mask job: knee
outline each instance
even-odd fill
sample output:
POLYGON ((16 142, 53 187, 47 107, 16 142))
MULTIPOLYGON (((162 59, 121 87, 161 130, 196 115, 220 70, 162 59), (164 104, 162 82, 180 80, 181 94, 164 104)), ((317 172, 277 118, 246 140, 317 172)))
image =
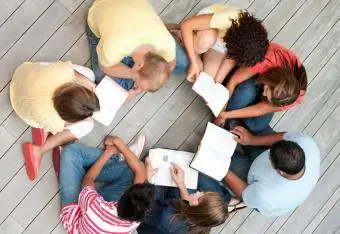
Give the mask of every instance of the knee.
MULTIPOLYGON (((60 158, 61 164, 69 165, 75 163, 79 157, 78 156, 78 143, 71 143, 73 144, 69 144, 65 146, 64 146, 61 152, 60 158)), ((62 165, 61 168, 63 167, 62 165)))
POLYGON ((195 42, 194 44, 196 53, 199 54, 205 53, 208 49, 209 49, 216 43, 217 37, 217 31, 215 30, 206 30, 202 31, 198 31, 195 38, 195 42))

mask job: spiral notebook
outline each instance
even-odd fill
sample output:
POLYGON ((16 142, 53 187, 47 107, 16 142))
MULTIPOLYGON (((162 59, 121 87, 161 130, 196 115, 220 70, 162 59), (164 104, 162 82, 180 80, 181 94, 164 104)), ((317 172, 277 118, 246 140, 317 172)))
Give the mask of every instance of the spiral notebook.
POLYGON ((105 76, 101 82, 98 85, 95 92, 99 100, 100 106, 100 111, 94 113, 92 117, 97 121, 102 124, 106 126, 110 126, 117 112, 126 100, 128 96, 128 92, 125 90, 109 77, 105 76))

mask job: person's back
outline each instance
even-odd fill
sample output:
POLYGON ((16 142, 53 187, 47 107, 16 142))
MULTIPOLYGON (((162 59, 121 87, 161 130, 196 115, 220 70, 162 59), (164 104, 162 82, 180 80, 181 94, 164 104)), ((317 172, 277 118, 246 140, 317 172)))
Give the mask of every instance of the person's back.
MULTIPOLYGON (((304 153, 305 157, 304 171, 301 177, 296 179, 289 179, 281 175, 273 166, 273 158, 268 150, 257 158, 256 158, 251 167, 248 176, 248 186, 243 193, 243 199, 246 205, 258 209, 263 215, 272 217, 276 216, 280 216, 291 211, 304 202, 316 184, 319 176, 320 166, 320 154, 317 146, 311 137, 301 134, 291 132, 284 135, 284 140, 294 142, 301 147, 304 153)), ((281 149, 281 153, 288 153, 281 149)))

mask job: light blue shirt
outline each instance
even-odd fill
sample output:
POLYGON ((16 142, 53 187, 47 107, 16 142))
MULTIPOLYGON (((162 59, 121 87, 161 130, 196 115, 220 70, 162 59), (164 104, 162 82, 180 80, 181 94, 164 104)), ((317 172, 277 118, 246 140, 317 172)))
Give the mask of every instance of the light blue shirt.
POLYGON ((274 217, 283 215, 293 210, 304 202, 318 181, 320 169, 320 152, 315 142, 310 136, 299 133, 291 132, 284 134, 284 140, 295 142, 302 148, 305 154, 305 171, 302 177, 297 180, 289 180, 280 175, 272 166, 269 157, 269 149, 256 158, 252 164, 248 176, 248 185, 242 194, 243 202, 249 207, 258 209, 263 215, 270 217, 274 217))

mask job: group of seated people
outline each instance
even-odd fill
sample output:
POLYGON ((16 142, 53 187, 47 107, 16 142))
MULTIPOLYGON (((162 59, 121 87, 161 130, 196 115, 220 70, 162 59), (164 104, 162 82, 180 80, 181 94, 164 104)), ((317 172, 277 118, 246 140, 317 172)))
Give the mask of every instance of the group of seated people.
POLYGON ((283 215, 295 209, 307 198, 319 179, 320 153, 312 137, 296 132, 274 132, 269 125, 274 113, 290 109, 301 103, 307 89, 307 76, 304 66, 293 52, 268 40, 267 32, 261 21, 245 10, 230 5, 212 5, 201 10, 197 15, 183 21, 180 25, 164 24, 147 0, 94 0, 88 12, 86 31, 89 43, 92 70, 69 62, 25 62, 14 71, 10 87, 10 96, 12 107, 19 117, 32 128, 32 142, 23 143, 23 152, 27 174, 30 181, 37 178, 43 155, 52 149, 54 167, 60 183, 61 211, 61 221, 67 233, 130 233, 136 230, 140 233, 209 233, 212 228, 225 222, 229 214, 245 207, 253 208, 265 216, 274 217, 283 215), (128 92, 127 102, 143 91, 154 92, 166 84, 172 74, 186 73, 188 82, 195 82, 201 72, 205 72, 228 89, 230 98, 224 109, 213 122, 236 135, 235 139, 239 145, 231 159, 230 169, 221 182, 199 173, 197 190, 186 189, 184 171, 176 164, 172 165, 171 176, 177 187, 167 187, 154 185, 148 182, 157 172, 157 168, 153 168, 147 157, 140 160, 146 137, 141 135, 129 146, 116 136, 109 136, 104 139, 104 149, 93 148, 74 142, 90 133, 94 127, 93 113, 100 110, 100 104, 95 92, 96 85, 107 75, 128 92))

